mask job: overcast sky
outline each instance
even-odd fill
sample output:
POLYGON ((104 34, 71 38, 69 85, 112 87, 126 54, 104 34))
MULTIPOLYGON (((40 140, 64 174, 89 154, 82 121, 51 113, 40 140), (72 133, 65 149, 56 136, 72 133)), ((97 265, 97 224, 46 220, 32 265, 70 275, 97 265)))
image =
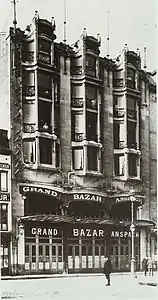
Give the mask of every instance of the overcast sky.
MULTIPOLYGON (((100 33, 102 39, 101 54, 104 57, 107 53, 107 30, 108 9, 110 9, 110 51, 111 57, 115 57, 123 48, 125 43, 127 43, 129 48, 135 50, 139 47, 142 55, 144 46, 147 46, 147 64, 149 71, 151 71, 156 68, 156 43, 158 8, 157 0, 75 0, 66 0, 67 4, 67 39, 69 44, 71 44, 78 40, 83 31, 84 26, 87 28, 87 34, 95 36, 100 33)), ((26 25, 31 23, 36 9, 38 10, 41 18, 45 18, 50 20, 52 16, 55 17, 57 27, 56 32, 58 38, 57 41, 63 41, 64 0, 18 0, 17 7, 17 14, 18 26, 24 29, 26 25)), ((0 31, 6 30, 8 26, 12 25, 13 17, 13 4, 11 4, 11 0, 0 0, 0 31)))

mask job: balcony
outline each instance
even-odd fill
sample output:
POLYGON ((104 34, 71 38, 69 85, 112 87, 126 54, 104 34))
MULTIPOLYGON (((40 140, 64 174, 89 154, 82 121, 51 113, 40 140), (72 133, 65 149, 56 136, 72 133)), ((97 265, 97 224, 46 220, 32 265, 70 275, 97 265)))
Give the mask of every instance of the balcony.
POLYGON ((114 88, 119 88, 124 86, 123 78, 119 78, 121 79, 114 79, 114 88))
POLYGON ((86 67, 85 74, 92 77, 96 77, 96 70, 95 69, 90 67, 86 67))
POLYGON ((41 97, 45 98, 52 99, 52 89, 41 87, 39 85, 38 90, 38 96, 41 97))
POLYGON ((82 66, 74 66, 72 67, 71 68, 71 75, 82 75, 82 66))
POLYGON ((38 54, 38 60, 43 63, 48 64, 52 63, 51 62, 51 58, 49 54, 41 51, 39 51, 38 54))
POLYGON ((31 63, 34 62, 34 51, 29 51, 23 54, 23 62, 27 62, 31 63))
POLYGON ((23 126, 23 131, 26 133, 34 133, 35 131, 35 124, 28 124, 24 123, 23 126))
POLYGON ((135 119, 136 121, 137 117, 137 112, 135 110, 127 109, 127 117, 133 119, 135 119))
POLYGON ((77 133, 73 132, 72 135, 72 140, 76 142, 80 142, 83 141, 83 133, 77 133))
POLYGON ((86 99, 86 106, 87 108, 97 110, 97 99, 92 99, 94 100, 90 99, 86 99))
POLYGON ((83 98, 75 98, 73 97, 71 101, 71 106, 75 108, 83 108, 83 98))
POLYGON ((124 116, 124 108, 114 106, 114 117, 117 118, 123 118, 124 116))
POLYGON ((27 96, 30 97, 35 96, 35 86, 24 86, 23 89, 23 96, 27 96))

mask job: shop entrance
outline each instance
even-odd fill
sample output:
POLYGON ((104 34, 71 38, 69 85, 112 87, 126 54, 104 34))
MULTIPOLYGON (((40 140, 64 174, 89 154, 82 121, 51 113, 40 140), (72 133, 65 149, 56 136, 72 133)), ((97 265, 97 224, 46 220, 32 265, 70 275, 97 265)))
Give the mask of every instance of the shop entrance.
POLYGON ((37 243, 33 244, 27 243, 25 245, 25 268, 26 272, 33 273, 35 272, 38 273, 44 272, 49 273, 55 273, 62 272, 63 270, 63 247, 61 243, 56 244, 44 243, 37 243))
POLYGON ((9 275, 9 257, 10 259, 9 254, 9 238, 5 237, 4 238, 2 233, 1 235, 1 239, 0 256, 0 260, 1 274, 2 276, 9 275))
MULTIPOLYGON (((101 244, 97 244, 97 241, 93 240, 89 241, 90 240, 81 240, 80 238, 80 242, 71 245, 69 241, 68 250, 68 268, 70 273, 79 271, 82 272, 88 272, 93 271, 97 272, 101 271, 104 265, 105 258, 106 248, 104 244, 104 240, 98 242, 102 242, 102 246, 101 244)), ((72 242, 75 243, 75 241, 72 242)))

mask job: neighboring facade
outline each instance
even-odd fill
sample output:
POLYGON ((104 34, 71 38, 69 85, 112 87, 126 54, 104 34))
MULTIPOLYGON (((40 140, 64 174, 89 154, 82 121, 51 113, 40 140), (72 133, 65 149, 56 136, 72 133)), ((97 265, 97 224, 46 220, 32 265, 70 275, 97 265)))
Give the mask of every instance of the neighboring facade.
POLYGON ((90 36, 84 31, 80 39, 71 47, 62 43, 56 43, 54 19, 50 22, 42 19, 36 14, 32 24, 24 32, 19 29, 10 29, 9 41, 10 71, 10 139, 12 154, 12 191, 13 239, 12 258, 13 256, 12 273, 75 272, 97 272, 102 269, 105 255, 110 253, 114 271, 121 271, 130 270, 131 252, 131 204, 130 191, 133 185, 135 190, 134 217, 136 227, 135 238, 135 247, 136 269, 140 271, 142 258, 147 255, 155 255, 155 249, 156 237, 153 233, 156 221, 155 209, 156 205, 156 185, 151 174, 156 157, 154 148, 150 157, 153 136, 156 135, 155 123, 150 121, 151 103, 155 103, 156 87, 151 75, 141 69, 141 60, 139 54, 128 50, 126 46, 120 56, 115 60, 100 57, 100 37, 95 38, 90 36))
POLYGON ((11 271, 11 266, 12 240, 12 222, 11 199, 11 153, 9 147, 9 141, 7 135, 7 131, 5 130, 0 129, 0 243, 1 241, 0 248, 1 273, 3 275, 7 275, 12 272, 11 271))

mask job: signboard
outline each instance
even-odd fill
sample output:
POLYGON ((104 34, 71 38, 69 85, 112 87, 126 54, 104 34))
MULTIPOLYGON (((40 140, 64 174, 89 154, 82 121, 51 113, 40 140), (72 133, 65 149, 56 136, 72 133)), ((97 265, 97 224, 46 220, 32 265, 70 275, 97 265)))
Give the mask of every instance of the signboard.
POLYGON ((73 194, 73 199, 76 200, 88 200, 92 201, 101 202, 103 201, 102 197, 97 195, 84 193, 79 194, 81 193, 77 193, 73 194))
POLYGON ((2 193, 0 193, 0 201, 10 201, 10 194, 2 193))
POLYGON ((0 168, 5 169, 10 169, 10 165, 6 163, 0 163, 0 168))
POLYGON ((62 232, 61 228, 55 228, 41 227, 43 226, 35 227, 36 226, 28 228, 27 227, 25 228, 26 236, 26 237, 29 236, 34 236, 34 238, 37 234, 39 237, 50 237, 48 236, 55 237, 62 237, 62 232))
POLYGON ((85 237, 104 237, 104 230, 102 229, 83 229, 73 228, 72 231, 72 236, 75 237, 80 237, 78 236, 85 237))
MULTIPOLYGON (((121 196, 116 198, 116 203, 126 202, 130 201, 131 203, 131 199, 130 196, 121 196)), ((142 203, 143 202, 142 198, 134 197, 134 201, 142 203)))
MULTIPOLYGON (((110 237, 113 238, 131 238, 132 234, 131 231, 124 231, 115 230, 111 231, 110 237)), ((139 232, 134 232, 134 236, 135 238, 139 238, 139 232)))
POLYGON ((53 197, 59 198, 59 194, 58 192, 47 188, 34 186, 20 186, 20 193, 24 194, 22 193, 34 192, 44 194, 49 195, 53 197))

